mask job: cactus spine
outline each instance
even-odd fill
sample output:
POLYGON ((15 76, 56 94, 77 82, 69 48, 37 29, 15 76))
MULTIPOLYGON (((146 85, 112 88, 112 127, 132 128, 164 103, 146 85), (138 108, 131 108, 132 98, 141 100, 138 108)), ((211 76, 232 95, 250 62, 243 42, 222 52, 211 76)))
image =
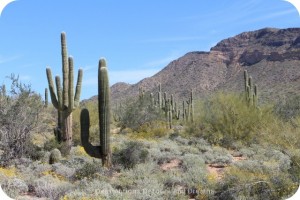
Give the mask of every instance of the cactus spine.
POLYGON ((89 128, 90 122, 89 117, 89 113, 87 109, 83 109, 81 113, 80 119, 81 127, 81 138, 82 144, 85 150, 89 155, 93 157, 102 159, 102 165, 106 167, 111 167, 111 162, 110 139, 110 93, 108 73, 106 65, 105 59, 100 59, 99 63, 98 78, 98 107, 99 119, 100 141, 100 146, 93 146, 89 141, 89 128))
POLYGON ((55 94, 54 86, 52 78, 52 73, 50 68, 47 68, 46 71, 48 82, 51 100, 53 106, 57 109, 58 113, 58 123, 57 127, 54 132, 58 141, 61 142, 61 141, 65 143, 64 148, 62 153, 68 155, 72 145, 72 112, 75 108, 79 106, 79 104, 81 89, 82 77, 83 73, 81 69, 78 72, 78 77, 76 86, 75 95, 74 94, 73 86, 74 82, 74 73, 73 58, 68 56, 67 52, 66 37, 64 31, 61 35, 61 44, 62 64, 63 82, 63 86, 61 89, 61 83, 59 75, 55 77, 56 87, 56 92, 55 94))

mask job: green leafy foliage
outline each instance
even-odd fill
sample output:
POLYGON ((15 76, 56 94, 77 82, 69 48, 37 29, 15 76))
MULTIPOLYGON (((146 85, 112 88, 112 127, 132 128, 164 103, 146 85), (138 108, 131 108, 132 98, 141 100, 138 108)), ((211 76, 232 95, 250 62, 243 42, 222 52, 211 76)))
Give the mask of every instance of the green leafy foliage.
POLYGON ((275 106, 275 110, 276 114, 286 121, 287 121, 294 118, 298 116, 300 116, 300 95, 291 95, 288 97, 286 97, 279 101, 275 106))
POLYGON ((186 130, 187 134, 191 134, 208 140, 212 144, 216 144, 221 145, 226 147, 230 147, 234 141, 238 140, 243 142, 244 144, 248 144, 254 141, 258 136, 257 134, 259 129, 264 126, 271 121, 271 108, 264 107, 257 109, 248 106, 244 99, 237 95, 220 93, 208 99, 203 103, 201 116, 198 116, 198 119, 195 120, 195 123, 191 123, 186 130))
POLYGON ((163 121, 164 119, 162 115, 161 110, 156 108, 156 107, 151 106, 151 101, 150 97, 147 97, 150 95, 145 95, 144 98, 134 101, 136 100, 129 100, 127 105, 124 105, 124 107, 119 115, 120 117, 119 126, 122 128, 129 128, 133 130, 134 131, 138 131, 140 127, 144 125, 145 124, 150 123, 153 121, 163 121))
POLYGON ((44 128, 44 123, 39 121, 43 118, 42 109, 43 111, 43 105, 40 96, 32 91, 30 85, 22 84, 19 80, 15 75, 11 75, 10 80, 12 81, 10 93, 5 96, 1 96, 0 101, 0 142, 0 147, 4 152, 2 156, 0 161, 2 165, 8 164, 9 160, 13 158, 19 158, 26 155, 30 154, 31 150, 31 139, 33 132, 36 132, 44 128))

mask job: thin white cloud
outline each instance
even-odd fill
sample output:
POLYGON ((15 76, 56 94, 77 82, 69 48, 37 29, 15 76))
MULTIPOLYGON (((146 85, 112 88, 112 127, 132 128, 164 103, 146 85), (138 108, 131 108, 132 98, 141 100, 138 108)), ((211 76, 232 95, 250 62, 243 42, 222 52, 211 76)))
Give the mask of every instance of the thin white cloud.
POLYGON ((148 61, 150 62, 144 64, 144 67, 163 67, 170 63, 172 61, 178 58, 180 56, 178 55, 173 54, 175 55, 170 55, 163 58, 151 61, 148 61))
POLYGON ((202 40, 206 38, 202 36, 182 36, 180 37, 174 37, 158 38, 142 40, 141 42, 144 43, 151 43, 155 42, 153 43, 162 42, 176 42, 187 41, 202 40))
POLYGON ((31 77, 27 75, 20 75, 19 78, 21 81, 27 81, 31 80, 31 77))
POLYGON ((295 9, 291 9, 287 10, 274 12, 266 15, 264 15, 261 17, 252 19, 244 22, 245 23, 253 23, 257 22, 271 19, 286 15, 296 12, 295 9))
POLYGON ((97 66, 87 65, 89 66, 80 67, 84 72, 88 71, 92 69, 95 69, 96 67, 97 66))
POLYGON ((8 63, 9 62, 14 61, 20 58, 20 56, 15 56, 5 57, 0 55, 0 64, 8 63))

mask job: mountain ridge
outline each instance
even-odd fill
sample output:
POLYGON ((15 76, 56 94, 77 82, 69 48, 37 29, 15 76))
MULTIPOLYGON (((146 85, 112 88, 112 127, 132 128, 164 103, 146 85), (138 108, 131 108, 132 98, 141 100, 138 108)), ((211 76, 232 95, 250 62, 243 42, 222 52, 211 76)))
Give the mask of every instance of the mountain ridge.
POLYGON ((197 51, 189 52, 175 60, 172 61, 159 72, 151 77, 143 79, 136 84, 118 83, 111 86, 111 95, 114 103, 118 102, 130 97, 138 95, 139 87, 143 87, 145 91, 153 92, 154 94, 158 91, 157 86, 161 82, 163 92, 170 94, 174 94, 176 98, 182 99, 188 97, 190 91, 192 88, 197 98, 205 97, 217 91, 239 92, 243 92, 243 72, 246 68, 254 81, 258 86, 260 95, 264 101, 288 95, 292 93, 300 92, 300 28, 289 28, 285 29, 267 28, 258 30, 241 33, 237 35, 220 41, 208 51, 197 51))

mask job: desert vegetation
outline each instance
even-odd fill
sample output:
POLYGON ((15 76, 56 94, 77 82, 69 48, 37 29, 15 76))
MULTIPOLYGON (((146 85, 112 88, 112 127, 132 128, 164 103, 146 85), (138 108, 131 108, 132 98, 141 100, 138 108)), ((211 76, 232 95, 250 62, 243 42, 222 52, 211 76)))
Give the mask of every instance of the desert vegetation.
POLYGON ((237 93, 219 91, 200 99, 195 99, 193 88, 188 88, 189 94, 183 99, 175 99, 175 94, 167 94, 158 82, 155 94, 140 88, 138 94, 113 106, 110 99, 108 68, 104 59, 100 59, 98 75, 99 89, 97 101, 85 101, 80 103, 80 85, 84 80, 81 69, 78 73, 78 78, 74 94, 73 81, 73 59, 67 58, 65 34, 62 33, 63 79, 62 88, 59 77, 55 78, 56 87, 52 81, 51 70, 47 68, 47 75, 51 102, 48 102, 49 91, 45 89, 45 98, 31 90, 31 86, 20 82, 17 76, 10 75, 11 84, 9 92, 5 84, 0 89, 0 182, 3 189, 10 197, 17 199, 85 200, 116 199, 156 199, 271 199, 284 199, 294 194, 299 185, 300 169, 300 95, 295 95, 281 101, 262 103, 259 98, 259 86, 254 84, 250 75, 245 70, 243 85, 245 89, 237 93))

